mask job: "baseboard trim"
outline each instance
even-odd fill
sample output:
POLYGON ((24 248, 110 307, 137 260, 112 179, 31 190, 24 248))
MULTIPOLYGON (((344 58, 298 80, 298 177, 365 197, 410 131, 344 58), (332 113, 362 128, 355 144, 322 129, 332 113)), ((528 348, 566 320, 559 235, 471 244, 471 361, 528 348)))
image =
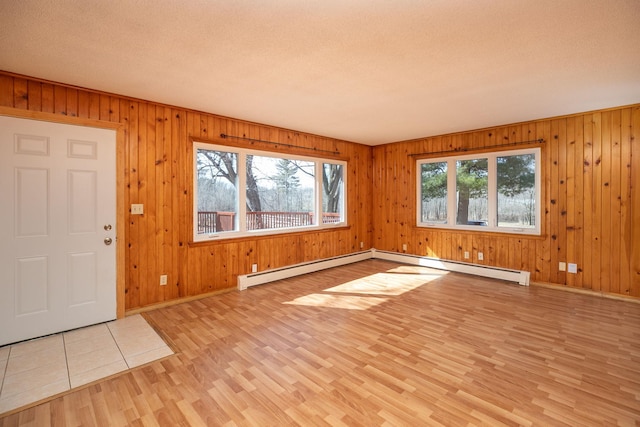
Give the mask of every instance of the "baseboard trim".
POLYGON ((372 249, 374 259, 381 259, 443 270, 492 278, 514 282, 524 286, 528 286, 530 279, 530 273, 526 271, 514 270, 490 266, 460 262, 400 253, 376 250, 372 249))
POLYGON ((326 269, 349 264, 373 258, 370 250, 346 255, 308 262, 261 272, 238 276, 238 290, 246 290, 248 287, 266 283, 326 269))
POLYGON ((156 303, 141 307, 130 309, 125 311, 125 317, 150 311, 157 309, 171 306, 183 303, 197 300, 230 292, 234 290, 234 288, 227 288, 219 290, 191 296, 183 297, 166 301, 156 303))
POLYGON ((531 286, 539 287, 549 289, 591 296, 601 298, 610 299, 640 304, 640 298, 632 296, 612 293, 589 289, 577 288, 564 285, 545 282, 535 282, 531 282, 531 286))
POLYGON ((370 259, 379 259, 455 272, 499 279, 514 282, 524 286, 529 286, 530 272, 514 270, 495 267, 452 261, 406 254, 371 249, 371 250, 294 265, 265 271, 238 276, 237 290, 245 290, 249 287, 287 278, 370 259))

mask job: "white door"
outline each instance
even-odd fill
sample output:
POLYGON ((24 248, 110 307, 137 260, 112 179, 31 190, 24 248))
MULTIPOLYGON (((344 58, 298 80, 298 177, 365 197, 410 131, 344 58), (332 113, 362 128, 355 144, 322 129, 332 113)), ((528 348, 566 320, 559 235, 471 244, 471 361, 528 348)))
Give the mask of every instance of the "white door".
POLYGON ((110 320, 116 318, 116 246, 115 242, 116 194, 115 130, 109 130, 0 116, 0 345, 19 341, 110 320))

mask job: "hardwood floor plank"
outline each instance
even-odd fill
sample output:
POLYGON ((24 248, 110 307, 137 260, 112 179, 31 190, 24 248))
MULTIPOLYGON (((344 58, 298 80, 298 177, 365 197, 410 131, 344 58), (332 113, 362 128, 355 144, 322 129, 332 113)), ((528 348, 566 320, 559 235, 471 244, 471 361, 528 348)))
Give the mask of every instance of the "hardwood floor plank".
POLYGON ((640 304, 538 287, 523 287, 499 281, 371 260, 235 292, 154 310, 144 314, 150 324, 169 342, 177 354, 73 391, 33 407, 0 417, 0 427, 23 425, 74 425, 123 426, 133 425, 236 426, 276 425, 351 426, 396 425, 555 425, 637 425, 640 414, 640 304))

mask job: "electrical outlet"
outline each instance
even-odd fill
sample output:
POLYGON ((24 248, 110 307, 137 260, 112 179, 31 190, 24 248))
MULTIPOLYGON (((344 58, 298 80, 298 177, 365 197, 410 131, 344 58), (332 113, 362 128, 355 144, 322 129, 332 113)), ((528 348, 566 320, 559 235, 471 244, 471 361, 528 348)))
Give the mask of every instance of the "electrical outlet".
POLYGON ((464 259, 469 259, 469 253, 470 252, 466 251, 464 253, 464 259))
POLYGON ((163 286, 167 285, 168 280, 167 275, 161 275, 160 278, 160 285, 163 286))
POLYGON ((251 268, 252 272, 252 273, 256 273, 258 271, 258 267, 257 264, 252 264, 251 268))
POLYGON ((559 262, 559 268, 558 266, 559 271, 564 272, 562 271, 566 271, 566 263, 564 262, 559 262))
POLYGON ((569 263, 568 266, 568 272, 571 273, 576 274, 577 272, 577 264, 573 263, 569 263))
POLYGON ((142 204, 131 204, 131 214, 138 215, 142 215, 144 212, 144 205, 142 204))
POLYGON ((477 257, 479 261, 482 261, 483 259, 483 252, 478 252, 477 257))
POLYGON ((361 241, 360 244, 360 245, 361 250, 364 246, 364 242, 361 241))
POLYGON ((402 250, 405 251, 407 250, 407 244, 403 244, 402 246, 402 250))

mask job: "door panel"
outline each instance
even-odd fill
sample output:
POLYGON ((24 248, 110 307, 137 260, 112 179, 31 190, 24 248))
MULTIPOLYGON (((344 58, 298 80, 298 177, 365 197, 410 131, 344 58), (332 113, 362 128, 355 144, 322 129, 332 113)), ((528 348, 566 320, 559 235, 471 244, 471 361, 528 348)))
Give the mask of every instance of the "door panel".
POLYGON ((15 311, 16 317, 46 312, 49 308, 48 299, 49 290, 48 271, 48 257, 27 257, 16 259, 16 273, 15 288, 16 302, 15 311))
POLYGON ((116 315, 116 284, 115 245, 105 245, 105 238, 116 240, 115 131, 0 116, 0 345, 114 319, 116 315))
POLYGON ((70 234, 97 233, 97 199, 97 177, 95 171, 82 171, 72 170, 68 172, 68 225, 70 234))
POLYGON ((47 236, 49 221, 48 217, 49 189, 49 170, 43 169, 17 167, 15 170, 15 183, 14 187, 15 201, 15 236, 19 238, 25 238, 31 236, 47 236))

